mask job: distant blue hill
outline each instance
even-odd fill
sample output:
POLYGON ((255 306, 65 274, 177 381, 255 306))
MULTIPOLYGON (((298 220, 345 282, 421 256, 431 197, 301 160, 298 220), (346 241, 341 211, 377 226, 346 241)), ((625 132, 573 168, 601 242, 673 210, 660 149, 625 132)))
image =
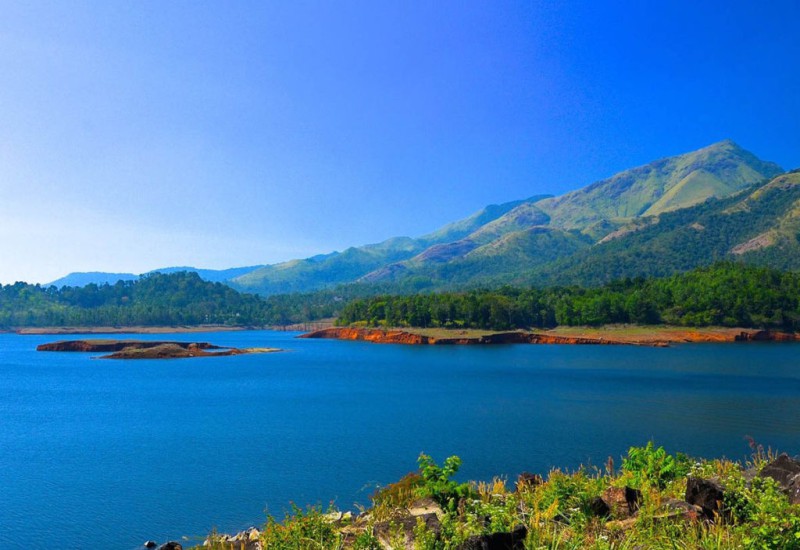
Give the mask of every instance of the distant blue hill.
MULTIPOLYGON (((64 286, 81 287, 91 284, 114 284, 120 280, 126 281, 139 279, 140 275, 129 273, 85 272, 74 272, 43 286, 55 286, 59 288, 64 286)), ((188 266, 166 267, 153 270, 144 274, 156 273, 157 272, 166 274, 184 271, 197 273, 202 279, 212 282, 224 282, 234 278, 251 272, 263 266, 259 265, 218 270, 206 269, 200 269, 188 266)))

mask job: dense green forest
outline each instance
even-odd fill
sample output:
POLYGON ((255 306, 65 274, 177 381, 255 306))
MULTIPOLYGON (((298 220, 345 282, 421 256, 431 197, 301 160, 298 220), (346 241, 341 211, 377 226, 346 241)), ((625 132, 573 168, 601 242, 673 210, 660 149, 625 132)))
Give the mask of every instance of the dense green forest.
POLYGON ((668 324, 691 326, 711 325, 800 329, 800 274, 727 262, 666 278, 624 279, 593 288, 573 286, 540 288, 503 287, 495 290, 372 296, 367 294, 369 289, 353 285, 337 289, 304 294, 279 295, 266 298, 241 293, 223 284, 204 281, 196 273, 151 274, 134 281, 122 281, 112 284, 57 288, 22 283, 0 286, 0 328, 55 326, 134 326, 218 324, 244 326, 284 325, 338 316, 340 324, 362 323, 377 326, 397 326, 507 329, 569 325, 598 325, 611 323, 668 324))
POLYGON ((500 330, 537 327, 542 328, 560 325, 598 325, 614 323, 665 324, 688 326, 710 326, 771 327, 800 330, 800 274, 727 262, 664 278, 619 280, 600 287, 584 288, 575 286, 525 289, 506 287, 495 290, 476 290, 463 292, 384 296, 353 300, 345 306, 338 320, 339 324, 363 323, 373 326, 397 326, 475 328, 500 330))
POLYGON ((333 316, 337 301, 325 294, 280 296, 264 299, 254 295, 241 293, 223 284, 204 281, 196 273, 179 272, 168 274, 155 273, 146 275, 134 281, 120 281, 115 284, 89 285, 82 287, 46 287, 18 282, 11 285, 0 286, 0 328, 56 326, 159 326, 214 324, 246 326, 282 325, 294 322, 333 316))

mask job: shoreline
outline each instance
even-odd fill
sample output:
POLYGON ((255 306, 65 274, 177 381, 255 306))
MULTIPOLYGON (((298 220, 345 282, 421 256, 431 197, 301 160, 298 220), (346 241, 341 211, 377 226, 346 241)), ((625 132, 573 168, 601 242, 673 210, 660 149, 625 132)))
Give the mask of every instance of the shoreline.
POLYGON ((280 332, 291 331, 313 331, 333 327, 333 319, 326 319, 317 321, 283 325, 248 326, 244 325, 190 325, 168 326, 68 326, 40 327, 24 327, 0 329, 0 334, 4 333, 26 335, 63 335, 86 334, 153 334, 249 331, 276 331, 280 332))
POLYGON ((612 325, 603 327, 559 327, 550 330, 532 331, 495 331, 444 329, 393 328, 389 329, 375 328, 333 327, 314 331, 299 336, 299 338, 320 339, 331 339, 414 345, 480 345, 503 344, 552 344, 575 345, 630 345, 660 347, 683 343, 721 343, 769 341, 789 342, 800 340, 799 334, 758 329, 715 327, 692 328, 665 326, 612 325))
POLYGON ((232 326, 226 325, 199 325, 197 326, 147 326, 113 327, 109 326, 101 327, 27 327, 0 331, 1 332, 25 335, 59 335, 82 334, 153 334, 176 333, 221 332, 253 330, 263 330, 263 327, 232 326))

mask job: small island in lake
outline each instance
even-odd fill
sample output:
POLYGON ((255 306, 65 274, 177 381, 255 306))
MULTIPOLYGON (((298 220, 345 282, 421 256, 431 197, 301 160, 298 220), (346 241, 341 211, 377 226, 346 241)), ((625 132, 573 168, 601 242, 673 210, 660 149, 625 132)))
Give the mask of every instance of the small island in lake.
POLYGON ((268 353, 282 350, 275 348, 225 348, 205 342, 144 341, 138 340, 82 340, 60 341, 37 346, 37 351, 86 352, 101 352, 110 354, 99 357, 110 359, 165 359, 199 357, 214 357, 260 353, 268 353))

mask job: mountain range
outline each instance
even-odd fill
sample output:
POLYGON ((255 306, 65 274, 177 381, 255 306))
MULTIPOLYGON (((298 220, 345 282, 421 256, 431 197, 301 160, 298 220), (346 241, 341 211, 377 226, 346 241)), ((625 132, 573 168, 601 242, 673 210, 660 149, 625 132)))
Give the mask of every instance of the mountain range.
POLYGON ((60 288, 64 286, 81 287, 91 284, 114 284, 118 281, 136 280, 142 276, 157 273, 167 274, 181 272, 195 272, 203 279, 210 282, 225 282, 264 266, 260 266, 241 267, 218 270, 206 269, 200 269, 188 266, 166 267, 153 270, 143 274, 96 272, 73 272, 46 285, 60 288))
MULTIPOLYGON (((400 292, 514 284, 532 285, 598 284, 615 278, 670 274, 722 259, 737 259, 784 268, 800 268, 800 172, 787 173, 776 164, 762 160, 727 139, 692 152, 652 162, 620 173, 559 197, 542 195, 488 207, 419 238, 395 237, 382 242, 276 264, 218 271, 171 267, 161 271, 193 270, 208 280, 221 281, 243 291, 267 295, 314 291, 346 284, 400 292)), ((54 283, 76 280, 76 273, 54 283)))

